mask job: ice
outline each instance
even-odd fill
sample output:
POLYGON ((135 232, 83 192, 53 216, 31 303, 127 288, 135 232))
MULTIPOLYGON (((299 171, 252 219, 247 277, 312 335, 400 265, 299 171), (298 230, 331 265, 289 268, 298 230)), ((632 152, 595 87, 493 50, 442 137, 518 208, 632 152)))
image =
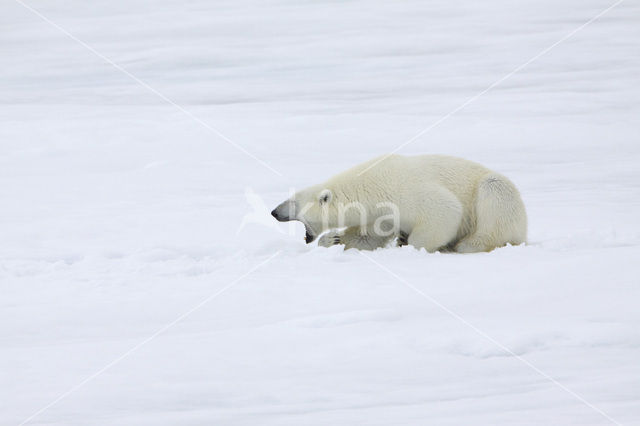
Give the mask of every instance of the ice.
POLYGON ((628 0, 619 4, 463 108, 457 108, 612 5, 611 1, 404 1, 128 1, 2 2, 0 17, 0 288, 0 424, 83 425, 296 425, 640 424, 640 166, 640 4, 628 0), (268 213, 294 189, 317 183, 348 167, 393 150, 455 109, 453 114, 399 151, 404 154, 443 153, 475 160, 510 177, 521 190, 529 216, 529 244, 476 255, 432 254, 402 246, 364 253, 305 245, 303 225, 277 223, 268 213))

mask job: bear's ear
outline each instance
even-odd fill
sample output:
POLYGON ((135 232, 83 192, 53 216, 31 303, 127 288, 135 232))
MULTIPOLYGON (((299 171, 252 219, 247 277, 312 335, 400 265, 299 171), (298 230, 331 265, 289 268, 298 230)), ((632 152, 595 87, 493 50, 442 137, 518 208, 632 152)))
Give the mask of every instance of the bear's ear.
POLYGON ((328 189, 323 189, 320 193, 318 197, 318 202, 319 200, 320 205, 323 205, 330 202, 332 198, 332 191, 328 189))

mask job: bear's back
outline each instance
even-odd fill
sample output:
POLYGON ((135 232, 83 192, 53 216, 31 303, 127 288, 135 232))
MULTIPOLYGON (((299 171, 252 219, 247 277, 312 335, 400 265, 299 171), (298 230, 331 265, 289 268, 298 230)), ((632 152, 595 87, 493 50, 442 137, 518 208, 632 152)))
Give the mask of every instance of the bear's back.
POLYGON ((330 178, 325 184, 328 188, 350 194, 368 193, 372 190, 379 195, 381 199, 392 199, 398 196, 411 198, 420 188, 429 187, 435 185, 444 187, 453 193, 463 205, 466 211, 469 211, 479 181, 491 171, 480 164, 457 157, 442 155, 428 155, 408 156, 393 154, 378 157, 351 168, 330 178))
POLYGON ((374 179, 380 177, 397 179, 401 181, 412 181, 417 180, 432 183, 439 183, 451 189, 474 186, 481 177, 492 171, 477 163, 457 157, 442 155, 427 155, 407 156, 394 154, 377 157, 358 165, 336 176, 341 179, 349 177, 353 178, 357 177, 364 178, 368 175, 374 179))

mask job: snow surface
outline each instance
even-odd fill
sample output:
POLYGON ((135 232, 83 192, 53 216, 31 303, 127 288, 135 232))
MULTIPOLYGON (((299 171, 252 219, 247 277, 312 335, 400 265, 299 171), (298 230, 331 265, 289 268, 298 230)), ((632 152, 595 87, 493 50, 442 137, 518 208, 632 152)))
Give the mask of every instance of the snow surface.
POLYGON ((188 111, 189 116, 14 0, 3 0, 0 7, 0 315, 0 424, 64 425, 388 425, 611 424, 640 424, 640 3, 624 1, 399 151, 404 154, 445 153, 472 159, 508 175, 521 189, 530 217, 530 244, 477 255, 429 254, 405 246, 366 254, 303 245, 303 225, 276 224, 267 213, 293 189, 316 183, 356 163, 389 152, 612 5, 606 0, 440 1, 188 1, 26 0, 47 18, 188 111), (282 175, 274 173, 202 124, 214 127, 282 175))

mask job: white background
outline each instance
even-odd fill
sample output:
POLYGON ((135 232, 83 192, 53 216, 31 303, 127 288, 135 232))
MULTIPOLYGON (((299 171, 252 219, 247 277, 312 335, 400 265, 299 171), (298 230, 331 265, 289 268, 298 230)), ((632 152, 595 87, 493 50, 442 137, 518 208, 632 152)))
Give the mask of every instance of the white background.
POLYGON ((317 183, 350 166, 390 151, 612 5, 606 0, 442 1, 79 1, 27 1, 45 16, 280 172, 280 177, 14 0, 0 1, 0 424, 15 425, 31 417, 32 425, 358 425, 581 424, 640 423, 640 4, 633 0, 623 2, 401 150, 402 154, 443 153, 475 160, 510 177, 520 187, 529 214, 529 245, 473 255, 429 254, 408 247, 379 250, 368 255, 401 279, 354 251, 303 245, 303 225, 277 224, 267 213, 294 189, 317 183), (142 346, 135 346, 232 282, 236 284, 142 346), (509 353, 434 303, 429 296, 514 352, 509 353), (139 348, 78 388, 73 388, 127 351, 139 348), (529 363, 586 400, 586 404, 524 363, 529 363), (255 198, 265 200, 239 230, 255 198), (236 280, 279 251, 277 256, 241 280, 236 280), (75 390, 42 412, 37 412, 71 389, 75 390))

